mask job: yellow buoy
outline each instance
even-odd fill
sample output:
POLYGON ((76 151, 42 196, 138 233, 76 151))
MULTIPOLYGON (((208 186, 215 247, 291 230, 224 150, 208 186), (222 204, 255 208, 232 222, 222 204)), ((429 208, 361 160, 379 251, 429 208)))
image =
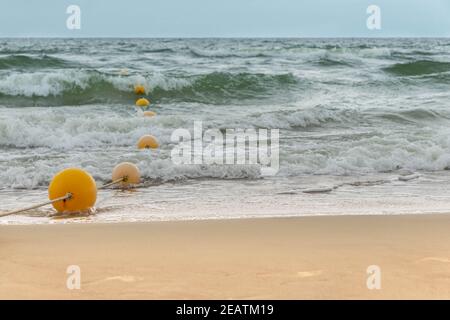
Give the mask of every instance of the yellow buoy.
POLYGON ((150 101, 145 98, 141 98, 136 101, 136 106, 142 107, 146 107, 150 105, 150 101))
POLYGON ((155 149, 159 147, 159 143, 155 137, 151 135, 143 135, 139 140, 137 145, 139 149, 148 149, 150 148, 155 149))
POLYGON ((48 191, 50 201, 51 200, 64 196, 70 193, 71 197, 70 199, 53 203, 53 206, 59 213, 64 212, 75 212, 84 211, 90 209, 95 206, 97 195, 97 189, 95 181, 89 173, 77 168, 69 168, 58 173, 51 182, 48 191))
POLYGON ((152 117, 156 116, 156 113, 152 111, 146 111, 143 113, 144 117, 152 117))
POLYGON ((143 95, 146 94, 146 90, 144 86, 142 85, 136 85, 135 84, 134 89, 135 94, 139 95, 143 95))
POLYGON ((132 163, 128 162, 118 164, 113 170, 112 175, 112 181, 116 181, 122 179, 124 180, 119 184, 123 187, 128 187, 131 185, 135 185, 140 183, 140 172, 137 166, 132 163))

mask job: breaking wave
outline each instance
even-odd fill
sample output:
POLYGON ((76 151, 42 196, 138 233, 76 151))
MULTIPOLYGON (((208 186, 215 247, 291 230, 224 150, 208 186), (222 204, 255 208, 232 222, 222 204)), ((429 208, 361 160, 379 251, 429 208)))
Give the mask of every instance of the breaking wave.
POLYGON ((10 55, 8 56, 0 57, 0 69, 38 69, 55 68, 59 68, 71 66, 76 65, 72 62, 57 58, 46 55, 35 56, 19 55, 10 55))
POLYGON ((217 104, 229 101, 262 98, 279 91, 287 91, 295 86, 298 82, 297 78, 291 74, 235 73, 215 72, 203 75, 185 76, 167 76, 159 74, 145 76, 132 76, 126 77, 107 74, 96 71, 91 71, 70 69, 61 71, 25 73, 16 73, 8 75, 0 79, 0 96, 6 104, 17 105, 79 105, 97 103, 120 103, 132 101, 134 96, 132 89, 135 84, 144 84, 149 90, 149 96, 154 102, 167 101, 190 102, 217 104))
POLYGON ((403 63, 398 63, 388 67, 384 68, 385 71, 394 75, 399 76, 417 76, 442 73, 450 71, 450 62, 443 62, 427 60, 419 60, 411 62, 403 63))

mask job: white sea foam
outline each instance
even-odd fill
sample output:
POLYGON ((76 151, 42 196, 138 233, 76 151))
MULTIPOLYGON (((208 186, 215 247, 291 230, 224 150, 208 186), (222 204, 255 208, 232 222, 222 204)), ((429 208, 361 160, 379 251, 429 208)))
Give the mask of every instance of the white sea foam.
POLYGON ((69 84, 83 88, 85 88, 89 79, 89 75, 83 72, 71 71, 66 70, 59 72, 46 72, 24 73, 16 73, 5 76, 0 79, 0 92, 9 95, 40 96, 58 95, 65 89, 65 85, 69 84))
MULTIPOLYGON (((241 166, 176 166, 171 162, 170 155, 173 145, 169 138, 174 130, 180 127, 191 129, 196 116, 161 114, 153 118, 137 116, 133 106, 94 106, 79 107, 39 108, 0 108, 0 146, 7 149, 0 157, 0 178, 5 187, 30 188, 46 184, 57 169, 62 169, 68 166, 81 166, 90 169, 100 180, 107 181, 112 167, 120 160, 138 162, 148 180, 170 181, 201 178, 233 179, 238 178, 260 178, 259 167, 241 166), (143 134, 154 134, 161 143, 161 150, 146 153, 137 151, 134 145, 143 134)), ((349 124, 354 125, 364 116, 354 111, 336 110, 318 107, 294 112, 267 113, 243 117, 231 113, 220 120, 206 121, 204 127, 237 128, 261 127, 272 128, 282 128, 280 146, 281 157, 280 176, 291 176, 309 174, 349 175, 393 171, 400 169, 438 171, 450 167, 450 139, 446 128, 414 130, 410 132, 387 127, 383 133, 355 131, 345 127, 349 124), (322 133, 324 125, 328 125, 334 134, 322 133), (314 131, 294 134, 298 127, 314 131)))
POLYGON ((5 76, 0 79, 0 93, 13 96, 24 96, 28 97, 35 96, 43 97, 60 95, 67 91, 77 88, 84 90, 91 86, 95 86, 100 80, 110 84, 118 90, 125 92, 129 92, 134 85, 141 84, 150 90, 157 87, 166 90, 180 89, 191 84, 191 81, 185 79, 165 76, 159 73, 156 73, 146 77, 139 75, 124 76, 104 74, 90 71, 74 70, 54 70, 46 72, 18 73, 13 73, 5 76))

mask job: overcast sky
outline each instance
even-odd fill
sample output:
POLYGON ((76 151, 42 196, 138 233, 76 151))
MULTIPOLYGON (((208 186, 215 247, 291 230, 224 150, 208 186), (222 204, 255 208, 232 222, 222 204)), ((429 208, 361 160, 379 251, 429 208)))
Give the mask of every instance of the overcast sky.
POLYGON ((0 0, 0 37, 184 37, 409 37, 450 37, 450 0, 261 0, 0 0), (366 9, 371 3, 381 7, 381 30, 369 30, 366 25, 367 16, 366 9), (66 21, 69 16, 66 12, 67 7, 73 4, 81 7, 81 30, 67 30, 66 21))

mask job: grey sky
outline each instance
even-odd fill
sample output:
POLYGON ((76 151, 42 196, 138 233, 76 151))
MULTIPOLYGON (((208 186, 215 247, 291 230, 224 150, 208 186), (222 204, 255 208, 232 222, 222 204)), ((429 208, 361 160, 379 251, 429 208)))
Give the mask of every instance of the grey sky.
POLYGON ((450 37, 450 0, 264 0, 117 0, 0 0, 0 37, 32 36, 49 37, 373 37, 428 37, 450 37), (381 7, 382 30, 368 30, 366 26, 366 9, 371 3, 381 7), (66 8, 72 4, 80 5, 81 11, 81 30, 67 30, 66 25, 66 8))

